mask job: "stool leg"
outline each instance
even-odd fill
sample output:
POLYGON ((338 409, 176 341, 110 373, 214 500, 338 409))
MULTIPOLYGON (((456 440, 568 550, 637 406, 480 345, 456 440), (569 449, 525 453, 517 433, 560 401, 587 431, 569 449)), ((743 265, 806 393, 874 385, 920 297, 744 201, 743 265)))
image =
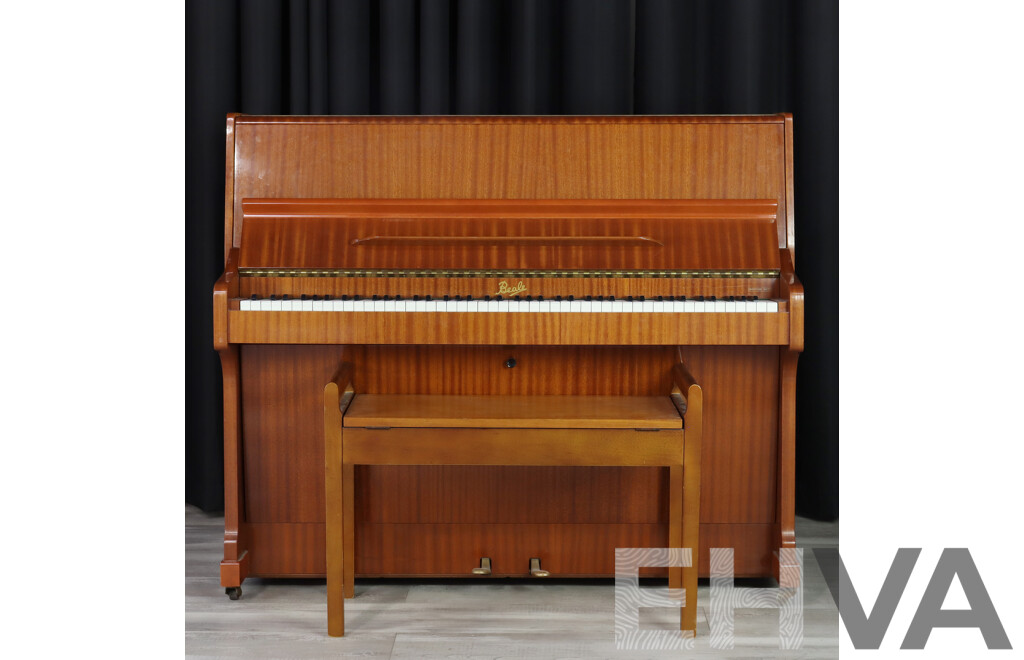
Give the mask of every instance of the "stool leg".
POLYGON ((699 469, 690 469, 690 474, 684 476, 685 481, 683 503, 682 547, 691 549, 691 563, 690 567, 682 569, 682 585, 687 595, 687 607, 684 611, 681 623, 681 630, 692 630, 696 636, 698 575, 699 571, 699 510, 700 492, 699 469))
POLYGON ((343 575, 345 558, 344 535, 344 479, 340 412, 334 420, 334 412, 328 405, 326 409, 325 420, 327 430, 325 438, 326 554, 328 603, 328 635, 333 636, 344 636, 344 610, 343 575))
POLYGON ((350 463, 343 466, 344 482, 344 491, 343 495, 344 507, 344 594, 346 598, 354 598, 354 543, 355 533, 354 490, 355 480, 354 476, 355 466, 350 463))

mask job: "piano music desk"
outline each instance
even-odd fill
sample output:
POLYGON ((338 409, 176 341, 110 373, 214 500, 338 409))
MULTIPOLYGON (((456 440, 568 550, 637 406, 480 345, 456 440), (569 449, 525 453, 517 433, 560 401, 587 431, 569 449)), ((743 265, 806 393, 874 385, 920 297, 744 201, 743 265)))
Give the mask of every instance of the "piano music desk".
MULTIPOLYGON (((470 396, 386 394, 355 394, 350 366, 346 364, 324 389, 325 461, 328 603, 328 631, 331 636, 344 636, 344 597, 354 597, 354 504, 353 467, 357 465, 664 466, 669 468, 669 546, 691 549, 690 568, 669 568, 669 587, 684 587, 687 595, 679 624, 683 631, 696 631, 702 391, 684 365, 678 363, 673 370, 674 387, 670 396, 470 396)), ((487 553, 504 574, 520 560, 526 577, 529 557, 503 556, 500 550, 487 553)))

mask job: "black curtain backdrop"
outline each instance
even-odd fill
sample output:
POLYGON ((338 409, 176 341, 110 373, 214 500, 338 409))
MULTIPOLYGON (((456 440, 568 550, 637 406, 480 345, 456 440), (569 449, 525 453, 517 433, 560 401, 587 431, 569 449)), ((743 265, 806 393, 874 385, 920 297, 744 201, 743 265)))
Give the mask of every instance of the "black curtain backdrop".
POLYGON ((797 413, 797 506, 799 514, 821 519, 838 518, 838 3, 826 0, 342 0, 188 0, 186 12, 186 501, 212 511, 223 507, 222 404, 219 360, 212 348, 211 288, 223 268, 224 129, 227 112, 263 114, 696 114, 793 112, 795 125, 796 269, 806 288, 806 348, 799 365, 797 413))

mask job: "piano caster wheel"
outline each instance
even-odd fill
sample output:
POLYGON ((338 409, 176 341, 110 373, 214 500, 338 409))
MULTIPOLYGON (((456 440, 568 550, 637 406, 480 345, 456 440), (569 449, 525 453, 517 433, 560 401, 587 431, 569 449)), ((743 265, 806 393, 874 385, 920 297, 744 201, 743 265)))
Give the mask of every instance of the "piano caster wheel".
POLYGON ((242 593, 241 587, 228 587, 224 589, 226 594, 230 600, 237 600, 241 597, 242 593))

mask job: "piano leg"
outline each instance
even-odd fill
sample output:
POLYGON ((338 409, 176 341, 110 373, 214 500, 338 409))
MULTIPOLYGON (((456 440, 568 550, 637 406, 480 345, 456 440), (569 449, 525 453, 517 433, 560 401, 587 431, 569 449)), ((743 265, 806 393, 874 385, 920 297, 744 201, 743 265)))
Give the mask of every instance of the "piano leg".
POLYGON ((237 346, 230 345, 219 351, 223 373, 224 439, 225 526, 224 547, 224 557, 220 567, 220 584, 227 589, 230 596, 235 599, 241 594, 240 587, 249 571, 249 556, 247 550, 247 540, 243 534, 242 515, 244 508, 242 474, 240 399, 240 383, 239 350, 237 346))
POLYGON ((784 349, 780 350, 780 380, 779 447, 778 472, 778 510, 777 549, 774 556, 773 571, 775 579, 779 581, 786 561, 781 558, 783 554, 793 556, 792 553, 783 553, 783 549, 791 549, 796 547, 795 531, 795 417, 796 377, 799 352, 784 349))

